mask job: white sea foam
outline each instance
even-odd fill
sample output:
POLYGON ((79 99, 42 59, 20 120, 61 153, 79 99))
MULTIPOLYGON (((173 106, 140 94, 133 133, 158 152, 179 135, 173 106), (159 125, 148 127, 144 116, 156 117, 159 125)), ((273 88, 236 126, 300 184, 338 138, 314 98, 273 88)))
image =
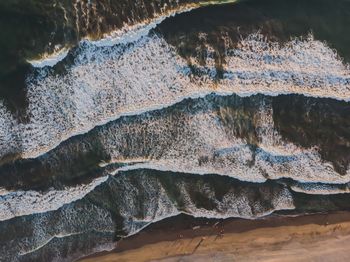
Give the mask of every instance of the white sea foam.
MULTIPOLYGON (((105 46, 112 46, 120 44, 125 44, 139 40, 142 36, 147 36, 150 31, 167 18, 171 17, 184 12, 188 12, 195 8, 197 8, 203 4, 187 4, 182 6, 177 9, 173 9, 163 13, 159 15, 154 18, 131 25, 126 24, 121 28, 117 30, 104 34, 102 38, 98 40, 92 40, 87 37, 81 41, 85 41, 88 40, 88 42, 100 47, 105 46)), ((46 66, 52 67, 65 58, 68 54, 70 48, 64 47, 56 49, 58 50, 50 54, 43 54, 40 59, 33 59, 28 61, 33 67, 42 68, 46 66)), ((215 1, 207 3, 210 5, 215 4, 215 1)), ((230 2, 236 2, 234 1, 227 1, 230 2)))
MULTIPOLYGON (((290 210, 295 208, 291 193, 285 188, 278 190, 271 190, 274 192, 261 197, 268 198, 271 202, 271 208, 264 207, 259 201, 255 202, 249 199, 249 191, 237 193, 233 190, 225 194, 222 200, 220 201, 216 199, 214 193, 208 190, 206 197, 213 200, 217 207, 215 210, 208 210, 204 208, 198 208, 195 203, 190 203, 184 212, 195 217, 216 218, 229 218, 236 217, 249 219, 266 216, 278 210, 290 210)), ((184 192, 186 201, 190 201, 190 196, 184 192)))
POLYGON ((188 12, 200 6, 199 4, 188 4, 177 9, 171 10, 167 12, 162 14, 162 15, 134 25, 125 25, 122 29, 114 31, 104 35, 103 39, 95 40, 88 40, 93 44, 100 47, 107 46, 112 46, 122 44, 127 44, 138 40, 143 37, 147 36, 152 29, 153 29, 167 18, 186 12, 188 12))
POLYGON ((18 128, 19 126, 16 120, 12 117, 11 113, 6 110, 4 105, 3 104, 1 100, 0 102, 0 154, 0 158, 9 155, 15 154, 21 151, 20 146, 20 139, 18 136, 18 128))
MULTIPOLYGON (((319 154, 317 148, 303 148, 283 140, 274 127, 271 104, 263 101, 260 106, 259 113, 255 117, 258 140, 256 149, 251 147, 245 139, 236 137, 220 119, 219 115, 210 109, 190 114, 165 114, 160 117, 154 117, 147 115, 131 122, 125 121, 116 123, 101 130, 96 135, 112 158, 111 163, 125 163, 130 164, 113 170, 113 164, 109 170, 114 176, 120 171, 138 169, 152 169, 156 170, 198 174, 215 174, 229 176, 243 181, 256 182, 264 182, 268 179, 291 178, 297 181, 308 183, 315 182, 337 184, 348 183, 350 179, 349 169, 344 176, 335 171, 331 164, 323 160, 319 154)), ((103 167, 109 164, 103 163, 103 167)))
MULTIPOLYGON (((219 200, 208 182, 198 181, 197 188, 198 193, 205 195, 215 205, 208 209, 199 206, 190 195, 193 185, 180 180, 176 185, 180 191, 178 197, 182 199, 180 207, 177 202, 164 186, 158 178, 146 174, 139 177, 143 181, 139 184, 125 174, 115 178, 115 183, 111 182, 107 188, 107 195, 111 189, 113 193, 111 201, 118 200, 115 211, 123 217, 124 232, 129 236, 138 232, 152 223, 183 213, 196 217, 217 218, 239 217, 250 218, 262 217, 278 210, 294 209, 291 192, 285 187, 265 185, 258 193, 263 197, 259 199, 251 196, 258 189, 247 186, 243 188, 232 186, 219 200)), ((38 251, 50 243, 55 239, 68 237, 86 233, 90 231, 113 233, 115 224, 108 211, 98 208, 88 200, 75 207, 50 214, 50 212, 42 216, 35 216, 28 220, 28 225, 35 232, 26 238, 17 238, 13 245, 20 255, 24 256, 38 251), (81 216, 89 216, 90 213, 94 215, 92 219, 81 216)), ((41 196, 36 201, 43 204, 45 201, 40 200, 41 196)))
POLYGON ((19 255, 22 256, 27 255, 29 254, 37 251, 44 247, 52 241, 52 240, 62 238, 68 237, 80 234, 84 232, 73 232, 75 233, 59 234, 52 236, 44 242, 38 246, 35 247, 35 248, 21 252, 19 255))
POLYGON ((42 68, 47 66, 51 67, 55 65, 59 62, 63 60, 67 55, 70 49, 64 48, 61 49, 51 54, 46 54, 42 55, 42 58, 38 59, 28 60, 28 61, 31 65, 35 67, 42 68))
MULTIPOLYGON (((121 28, 104 34, 102 38, 98 40, 93 40, 89 38, 91 37, 87 37, 82 41, 86 40, 98 46, 111 46, 119 44, 126 44, 131 42, 136 41, 142 37, 147 35, 150 31, 167 18, 186 12, 188 12, 194 9, 202 6, 223 4, 232 3, 236 2, 236 0, 228 0, 226 1, 202 1, 198 3, 192 3, 184 4, 176 8, 171 9, 160 14, 156 14, 154 18, 147 19, 141 22, 135 24, 129 25, 127 23, 121 28)), ((51 67, 55 65, 66 57, 69 51, 69 47, 63 47, 57 46, 56 51, 50 54, 46 53, 42 55, 40 59, 32 59, 27 61, 33 66, 40 68, 47 66, 51 67)), ((60 6, 66 17, 67 12, 64 7, 60 3, 60 6)), ((79 17, 79 12, 76 8, 76 14, 77 20, 79 17)), ((77 8, 78 1, 73 5, 77 8)), ((84 12, 83 9, 84 15, 88 15, 88 12, 84 12)), ((89 23, 89 19, 88 18, 86 22, 89 23)), ((65 17, 66 21, 69 19, 65 17)), ((88 24, 85 26, 89 28, 88 24)), ((76 26, 79 28, 79 25, 76 26)))
MULTIPOLYGON (((1 140, 8 142, 2 144, 3 152, 9 151, 6 145, 12 145, 18 141, 23 158, 36 157, 55 147, 62 141, 74 135, 86 132, 97 125, 102 125, 123 115, 129 115, 169 106, 188 97, 202 97, 212 92, 224 95, 235 93, 244 96, 260 93, 272 95, 296 93, 312 96, 350 100, 349 68, 341 62, 334 51, 322 43, 311 38, 293 41, 282 47, 275 43, 268 43, 257 34, 241 41, 240 48, 229 50, 226 60, 224 80, 215 81, 211 78, 216 69, 212 67, 213 61, 208 55, 207 66, 210 71, 202 76, 192 76, 185 60, 176 54, 175 50, 160 37, 145 37, 126 47, 125 45, 101 48, 88 43, 83 44, 76 57, 74 64, 65 75, 46 74, 44 69, 39 77, 28 81, 28 93, 30 122, 26 124, 8 124, 13 122, 8 113, 3 113, 0 129, 1 140)), ((1 112, 6 112, 2 106, 1 112)))
POLYGON ((71 203, 75 201, 84 197, 87 193, 91 192, 94 188, 107 180, 108 176, 104 176, 96 179, 92 182, 90 184, 73 187, 69 187, 64 190, 48 190, 47 192, 27 191, 18 191, 8 192, 5 194, 0 196, 0 221, 8 220, 15 217, 40 213, 56 210, 66 204, 71 203))
POLYGON ((52 248, 58 251, 49 258, 53 261, 62 261, 62 256, 61 251, 66 254, 62 249, 69 240, 64 238, 79 237, 83 235, 85 240, 86 234, 93 238, 100 233, 109 235, 111 240, 115 227, 111 213, 104 209, 93 205, 86 206, 72 203, 72 205, 68 205, 52 212, 48 212, 25 217, 21 217, 10 222, 15 224, 18 228, 15 235, 9 234, 10 240, 1 246, 2 258, 8 261, 16 261, 26 259, 32 259, 31 254, 34 253, 34 258, 44 248, 49 245, 48 249, 52 248), (27 230, 30 230, 30 235, 26 234, 27 230))
POLYGON ((199 207, 199 203, 196 203, 190 195, 189 191, 193 185, 187 184, 183 181, 176 185, 180 190, 178 197, 181 198, 182 205, 179 207, 169 194, 166 191, 161 183, 153 178, 144 176, 142 179, 142 184, 141 188, 136 188, 128 179, 124 179, 124 187, 130 190, 117 196, 121 203, 129 203, 121 207, 120 213, 124 218, 124 230, 130 235, 135 234, 150 224, 183 213, 196 217, 211 218, 228 218, 232 217, 247 218, 255 218, 265 216, 277 210, 286 210, 295 208, 293 202, 292 196, 287 188, 274 187, 265 186, 262 197, 269 201, 270 205, 264 206, 264 200, 254 200, 248 196, 254 189, 247 187, 241 191, 233 187, 229 191, 224 194, 222 199, 218 199, 208 183, 201 184, 197 190, 206 196, 212 202, 214 207, 210 209, 199 207), (140 208, 139 195, 142 191, 142 206, 140 208))
POLYGON ((342 185, 312 184, 301 184, 299 183, 291 186, 291 189, 296 192, 308 194, 317 195, 327 195, 342 194, 346 194, 350 193, 350 190, 349 185, 342 185))

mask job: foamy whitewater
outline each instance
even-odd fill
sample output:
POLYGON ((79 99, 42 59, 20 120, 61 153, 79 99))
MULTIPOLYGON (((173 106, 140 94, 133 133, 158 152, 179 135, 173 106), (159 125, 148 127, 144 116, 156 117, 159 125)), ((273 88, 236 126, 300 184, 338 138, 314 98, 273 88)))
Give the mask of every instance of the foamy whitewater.
POLYGON ((349 184, 343 185, 337 185, 317 184, 301 184, 299 183, 295 185, 290 186, 293 191, 307 194, 320 195, 345 194, 346 194, 350 193, 350 191, 349 184))
POLYGON ((51 189, 46 192, 39 192, 30 190, 28 191, 20 191, 8 192, 0 196, 0 221, 8 220, 15 217, 45 212, 49 211, 56 210, 61 207, 65 204, 71 203, 84 197, 88 193, 92 191, 95 187, 106 181, 108 177, 102 177, 96 179, 89 184, 85 185, 81 185, 74 187, 70 187, 65 190, 55 190, 51 189))
MULTIPOLYGON (((111 46, 119 44, 126 44, 135 41, 144 36, 147 36, 150 31, 167 18, 186 12, 188 12, 194 9, 202 6, 213 5, 218 5, 222 4, 233 3, 237 0, 227 0, 225 1, 200 1, 197 3, 191 3, 183 4, 177 8, 173 8, 167 11, 165 10, 168 6, 165 4, 164 10, 159 14, 156 13, 154 18, 150 19, 134 24, 130 25, 125 23, 123 27, 117 30, 104 34, 103 38, 98 40, 92 40, 88 37, 84 38, 97 46, 111 46)), ((59 45, 57 45, 56 51, 51 54, 43 54, 40 59, 32 59, 27 61, 34 67, 42 68, 47 66, 51 67, 55 65, 66 57, 69 51, 67 47, 62 47, 59 45)), ((79 17, 79 12, 77 8, 77 3, 75 3, 76 12, 76 16, 79 17)), ((61 6, 62 10, 66 13, 66 11, 62 5, 61 6)), ((89 23, 89 19, 87 19, 87 23, 89 23)), ((84 15, 87 15, 86 10, 84 15)), ((79 28, 78 24, 76 28, 79 28)))
MULTIPOLYGON (((54 240, 76 236, 92 231, 97 238, 96 233, 101 232, 113 234, 115 225, 108 210, 104 207, 118 203, 113 210, 123 218, 123 231, 128 235, 135 234, 151 223, 169 217, 184 213, 199 217, 217 218, 236 217, 254 218, 263 216, 277 210, 294 209, 292 196, 288 189, 280 185, 262 185, 259 190, 253 186, 231 186, 219 199, 209 181, 197 180, 197 192, 205 196, 214 203, 213 207, 200 207, 198 202, 195 202, 191 194, 193 186, 189 181, 178 179, 170 186, 179 190, 178 200, 169 193, 169 188, 162 183, 161 176, 157 177, 150 174, 137 175, 137 180, 130 175, 121 175, 117 177, 108 179, 83 198, 62 207, 57 210, 49 210, 45 213, 21 217, 14 223, 27 224, 34 232, 31 236, 16 239, 12 244, 11 250, 15 250, 20 256, 29 255, 36 252, 48 245, 54 240), (51 221, 55 226, 50 227, 42 227, 51 221), (256 192, 262 196, 258 199, 254 197, 256 192), (114 193, 107 198, 108 192, 114 193)), ((9 250, 3 249, 4 254, 8 254, 9 250)))
POLYGON ((51 67, 55 65, 59 62, 63 60, 68 54, 69 50, 65 48, 63 48, 59 50, 58 51, 51 54, 44 54, 43 57, 44 58, 31 60, 28 61, 31 65, 35 67, 42 68, 47 66, 51 67))
MULTIPOLYGON (((147 36, 150 31, 167 18, 179 14, 190 11, 195 8, 201 6, 198 4, 186 4, 180 8, 167 11, 168 12, 162 12, 162 15, 159 15, 152 19, 131 25, 125 24, 123 28, 105 34, 103 38, 98 40, 90 40, 88 36, 87 38, 81 42, 88 40, 91 43, 95 45, 100 47, 107 46, 112 46, 116 45, 125 44, 136 41, 142 37, 147 36)), ((68 47, 58 48, 58 50, 51 54, 47 54, 41 55, 40 59, 27 60, 34 67, 42 68, 47 66, 52 67, 62 60, 67 56, 69 51, 67 48, 68 47)), ((211 5, 216 3, 215 2, 207 4, 211 5)), ((236 2, 234 1, 227 1, 230 2, 236 2)))
MULTIPOLYGON (((17 123, 7 111, 4 106, 0 106, 0 151, 2 157, 11 154, 19 154, 24 158, 34 158, 50 150, 71 136, 87 132, 97 125, 102 125, 123 115, 131 115, 166 107, 189 97, 202 97, 212 92, 224 95, 235 93, 244 96, 260 93, 271 95, 294 93, 320 97, 332 97, 338 99, 350 100, 349 68, 338 59, 337 54, 324 43, 315 40, 311 37, 303 40, 293 40, 282 47, 275 43, 270 43, 264 40, 261 35, 255 34, 241 41, 240 48, 227 51, 224 79, 213 81, 213 74, 215 73, 214 62, 209 52, 203 76, 192 76, 185 60, 176 54, 175 49, 167 44, 164 39, 156 36, 142 38, 132 44, 109 47, 98 47, 88 42, 83 42, 75 53, 75 61, 66 75, 55 75, 46 69, 38 70, 39 76, 28 78, 27 88, 29 104, 28 113, 30 117, 29 123, 17 123)), ((310 169, 308 177, 315 176, 317 181, 327 180, 335 183, 349 181, 348 175, 343 177, 334 176, 334 171, 324 165, 320 165, 316 170, 310 169)), ((319 157, 312 152, 304 152, 296 154, 300 167, 306 165, 304 155, 308 161, 320 163, 319 157)), ((158 169, 172 169, 167 161, 154 163, 158 169)), ((198 173, 206 173, 219 169, 213 165, 204 171, 190 169, 186 171, 198 173)), ((232 152, 236 152, 235 142, 231 141, 217 147, 225 148, 231 144, 232 152)), ((262 151, 269 150, 276 145, 262 145, 262 151)), ((270 169, 278 176, 284 176, 274 168, 270 162, 270 169)), ((300 176, 299 168, 295 168, 294 176, 300 176)), ((240 179, 245 178, 236 174, 240 179)), ((244 151, 244 146, 239 147, 244 151)), ((195 59, 192 64, 196 64, 195 59)), ((186 166, 181 164, 176 166, 186 166)))
MULTIPOLYGON (((159 116, 150 114, 146 114, 130 121, 125 120, 98 130, 94 134, 101 142, 112 159, 111 163, 129 163, 129 165, 117 168, 113 172, 113 164, 108 171, 113 175, 120 171, 146 168, 156 170, 198 174, 215 174, 229 176, 243 181, 256 182, 264 182, 268 179, 291 178, 297 181, 308 183, 315 182, 337 184, 350 182, 350 174, 349 169, 345 175, 341 175, 334 170, 331 163, 322 160, 316 148, 302 148, 283 140, 274 127, 271 105, 262 101, 260 105, 259 113, 256 117, 257 126, 256 128, 259 141, 257 150, 252 149, 245 139, 236 137, 220 119, 220 115, 202 105, 203 110, 192 114, 187 114, 176 112, 159 116)), ((77 142, 72 142, 68 147, 75 148, 77 142)), ((226 114, 223 110, 219 114, 226 114)))
POLYGON ((35 157, 48 151, 70 136, 86 132, 95 126, 106 123, 123 115, 134 114, 168 106, 188 97, 198 97, 211 93, 249 95, 259 93, 273 95, 291 93, 298 93, 310 96, 325 97, 348 100, 350 95, 349 69, 337 57, 336 53, 324 44, 311 38, 301 41, 292 41, 283 47, 265 41, 258 35, 254 35, 242 41, 240 49, 228 50, 225 78, 215 84, 210 75, 215 70, 212 59, 208 57, 208 74, 194 77, 189 74, 187 63, 160 37, 145 37, 131 45, 100 48, 86 42, 76 52, 75 63, 66 75, 54 75, 43 69, 39 77, 28 80, 28 92, 30 124, 16 124, 3 107, 0 109, 2 113, 1 134, 1 152, 3 156, 12 152, 8 145, 20 140, 18 150, 24 158, 35 157))

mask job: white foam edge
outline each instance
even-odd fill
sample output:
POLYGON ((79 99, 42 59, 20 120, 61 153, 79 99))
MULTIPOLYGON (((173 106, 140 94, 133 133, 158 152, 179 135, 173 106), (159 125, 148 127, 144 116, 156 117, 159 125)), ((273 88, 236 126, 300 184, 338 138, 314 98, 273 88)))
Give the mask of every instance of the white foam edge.
POLYGON ((39 59, 27 60, 28 64, 29 63, 34 67, 38 68, 42 68, 48 66, 48 67, 52 67, 54 66, 61 61, 68 55, 69 51, 69 49, 65 47, 65 48, 51 54, 45 54, 42 59, 39 59))
MULTIPOLYGON (((22 252, 18 254, 21 256, 27 255, 29 254, 39 250, 44 247, 48 244, 53 240, 56 239, 60 239, 72 236, 74 236, 86 233, 86 231, 79 231, 81 232, 77 232, 65 234, 57 234, 52 236, 43 243, 36 247, 28 251, 22 252)), ((108 231, 99 231, 97 232, 102 232, 115 233, 111 231, 106 230, 108 231)))
POLYGON ((196 99, 203 98, 211 94, 219 96, 223 96, 237 95, 240 97, 248 97, 256 95, 263 95, 267 96, 274 97, 281 95, 285 95, 300 94, 306 97, 319 98, 329 98, 334 99, 340 101, 350 102, 350 98, 342 98, 330 96, 318 96, 307 92, 303 93, 291 92, 286 91, 272 92, 264 92, 256 91, 246 92, 224 91, 214 91, 210 89, 208 90, 204 90, 193 92, 189 94, 184 96, 180 96, 174 100, 170 103, 164 104, 157 104, 139 110, 126 112, 109 117, 105 118, 100 121, 90 125, 87 124, 80 132, 62 134, 62 138, 58 142, 53 144, 49 146, 44 146, 39 148, 33 152, 25 152, 20 155, 24 159, 32 158, 36 158, 54 149, 62 143, 72 137, 82 135, 87 133, 93 129, 107 124, 110 122, 115 121, 123 117, 136 116, 146 113, 167 108, 175 105, 187 99, 196 99))
MULTIPOLYGON (((236 216, 222 215, 218 213, 218 215, 213 215, 211 216, 204 213, 199 214, 195 214, 187 212, 181 211, 176 212, 163 216, 161 216, 151 221, 139 220, 134 220, 140 222, 144 221, 146 224, 138 229, 125 236, 117 235, 123 239, 125 239, 132 236, 137 234, 145 229, 151 225, 166 219, 177 216, 182 214, 190 216, 194 218, 217 219, 226 219, 235 218, 246 219, 250 220, 261 219, 272 214, 276 211, 285 210, 292 210, 296 207, 289 206, 282 209, 277 209, 265 212, 260 215, 254 217, 246 216, 236 216)), ((58 234, 52 236, 43 243, 36 247, 28 251, 20 253, 21 256, 29 254, 39 250, 48 244, 53 240, 57 238, 63 238, 76 235, 82 234, 87 232, 77 232, 66 234, 58 234)), ((98 252, 105 251, 110 251, 115 248, 114 243, 111 243, 110 248, 108 244, 101 245, 101 248, 97 247, 96 248, 98 252)), ((109 231, 102 231, 107 232, 113 233, 115 232, 109 231)), ((96 250, 94 250, 91 254, 96 253, 96 250)), ((87 256, 89 254, 85 254, 83 257, 87 256)))
MULTIPOLYGON (((286 178, 290 178, 296 181, 296 182, 308 184, 309 183, 319 183, 327 185, 334 185, 345 184, 350 183, 350 181, 346 180, 342 181, 327 181, 325 184, 325 181, 313 181, 302 179, 295 180, 295 177, 282 176, 277 179, 267 179, 263 176, 259 177, 255 177, 244 179, 242 176, 238 177, 228 175, 224 173, 218 172, 209 172, 197 170, 191 170, 189 171, 171 168, 165 166, 160 164, 154 163, 136 163, 139 162, 137 159, 135 164, 129 166, 125 166, 117 168, 113 171, 109 171, 109 175, 116 176, 120 172, 125 172, 135 170, 143 169, 166 172, 179 173, 198 175, 214 175, 230 177, 230 178, 238 180, 238 181, 251 183, 260 184, 267 182, 269 180, 275 181, 276 180, 286 178)), ((117 161, 114 163, 112 162, 108 163, 104 162, 100 164, 101 167, 105 167, 117 163, 121 162, 117 161)), ((126 161, 122 161, 122 163, 127 163, 126 161)), ((129 161, 130 164, 134 161, 129 161)))
MULTIPOLYGON (((78 42, 87 41, 99 47, 119 45, 120 44, 125 44, 136 41, 149 33, 155 27, 166 19, 181 13, 188 12, 192 10, 201 6, 202 5, 196 4, 187 5, 177 10, 175 9, 169 11, 164 15, 151 19, 149 23, 143 22, 131 26, 125 25, 123 28, 116 30, 104 35, 102 39, 98 40, 92 40, 87 37, 78 42)), ((69 51, 66 46, 56 52, 49 54, 44 54, 43 58, 39 59, 27 60, 32 66, 38 68, 42 68, 47 66, 52 67, 62 60, 68 55, 69 51)))
POLYGON ((341 189, 336 187, 332 187, 332 185, 320 185, 313 187, 309 186, 305 186, 301 185, 302 186, 294 185, 289 187, 291 188, 291 190, 298 193, 302 193, 310 195, 328 195, 345 194, 349 194, 350 192, 350 188, 341 189))
POLYGON ((8 220, 17 217, 28 215, 38 214, 56 210, 60 208, 65 205, 81 199, 84 197, 98 186, 108 180, 108 176, 103 176, 93 180, 93 181, 86 185, 79 185, 75 187, 68 187, 63 190, 49 190, 45 192, 40 192, 31 190, 27 191, 7 191, 7 194, 0 195, 0 222, 8 220), (47 202, 47 198, 53 199, 52 197, 57 199, 52 203, 47 202), (33 201, 37 201, 38 199, 42 201, 34 206, 33 201), (5 199, 8 198, 12 202, 13 202, 13 206, 8 204, 9 202, 5 199), (13 199, 18 197, 17 201, 13 201, 13 199), (60 195, 59 202, 57 202, 58 195, 59 197, 60 195), (31 208, 28 207, 32 204, 31 208))

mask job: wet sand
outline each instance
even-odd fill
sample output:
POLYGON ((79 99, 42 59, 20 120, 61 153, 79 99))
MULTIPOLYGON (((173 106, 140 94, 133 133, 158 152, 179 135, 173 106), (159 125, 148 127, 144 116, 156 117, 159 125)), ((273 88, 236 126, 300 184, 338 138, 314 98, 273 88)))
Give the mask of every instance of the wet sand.
POLYGON ((270 216, 262 219, 254 220, 234 219, 220 220, 194 219, 186 216, 182 216, 165 220, 152 225, 143 231, 131 237, 119 241, 115 250, 94 255, 81 260, 86 262, 99 261, 103 262, 116 261, 150 261, 154 260, 161 261, 349 261, 350 225, 350 212, 336 212, 338 213, 308 215, 295 217, 277 216, 270 216))

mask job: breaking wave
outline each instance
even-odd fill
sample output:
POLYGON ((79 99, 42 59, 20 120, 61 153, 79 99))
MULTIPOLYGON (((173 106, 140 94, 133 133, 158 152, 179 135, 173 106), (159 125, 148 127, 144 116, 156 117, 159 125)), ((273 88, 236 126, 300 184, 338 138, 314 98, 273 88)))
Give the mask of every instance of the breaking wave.
MULTIPOLYGON (((102 232, 110 236, 114 234, 115 226, 118 227, 117 235, 124 236, 134 234, 149 224, 162 219, 184 213, 199 217, 215 218, 238 217, 251 218, 264 216, 278 210, 294 209, 292 194, 285 186, 277 184, 240 184, 228 178, 221 177, 172 174, 147 170, 139 170, 122 173, 103 182, 82 198, 65 205, 55 210, 18 217, 0 223, 0 228, 7 237, 6 245, 0 248, 2 256, 13 261, 20 258, 34 259, 48 252, 55 256, 66 257, 66 255, 58 252, 68 252, 74 254, 73 250, 65 251, 65 246, 71 241, 63 242, 58 239, 83 235, 93 231, 95 240, 91 243, 108 243, 105 236, 98 235, 102 232), (15 234, 11 233, 11 227, 6 227, 9 223, 18 227, 15 234), (28 230, 33 230, 30 236, 23 237, 28 230), (59 243, 52 243, 55 239, 59 243), (13 237, 15 241, 9 241, 13 237), (11 248, 7 247, 11 244, 11 248)), ((85 254, 91 252, 90 246, 85 254)), ((86 240, 81 242, 86 245, 86 240)))
POLYGON ((306 148, 298 146, 283 139, 274 127, 272 108, 268 100, 260 100, 255 105, 258 109, 253 121, 254 128, 241 137, 235 133, 234 126, 238 129, 245 125, 239 117, 227 120, 226 117, 230 118, 230 114, 241 114, 227 106, 216 111, 211 109, 212 103, 199 104, 192 114, 185 114, 180 110, 166 115, 149 114, 136 118, 131 121, 121 121, 100 129, 97 135, 102 142, 111 159, 109 163, 130 163, 134 165, 119 167, 113 171, 113 164, 110 170, 111 174, 123 170, 144 168, 167 171, 200 174, 218 174, 233 177, 242 181, 259 182, 264 182, 268 179, 291 178, 299 182, 344 183, 350 182, 350 173, 348 169, 345 174, 341 175, 334 170, 331 163, 323 160, 316 147, 306 148), (250 143, 255 141, 255 146, 250 143))
MULTIPOLYGON (((303 123, 294 122, 293 127, 297 130, 292 134, 294 139, 286 139, 276 126, 277 116, 273 109, 277 104, 285 103, 283 99, 279 102, 277 98, 258 95, 245 98, 236 95, 226 96, 211 95, 198 99, 189 99, 170 107, 134 116, 124 117, 97 128, 83 135, 69 139, 53 150, 33 160, 20 160, 0 168, 2 180, 1 185, 8 188, 20 188, 23 184, 29 187, 41 186, 37 181, 44 175, 47 182, 52 178, 65 180, 88 176, 96 176, 94 169, 114 175, 121 171, 136 169, 148 169, 197 174, 216 174, 233 177, 242 181, 259 182, 288 178, 304 183, 345 184, 350 181, 349 161, 347 151, 334 157, 327 156, 336 146, 329 135, 329 127, 323 123, 323 115, 332 113, 323 105, 325 112, 319 110, 318 119, 305 119, 312 109, 308 107, 299 112, 310 125, 322 128, 331 141, 331 145, 322 140, 323 134, 314 134, 319 136, 314 144, 301 145, 298 137, 303 138, 308 129, 303 123), (339 161, 344 167, 344 172, 340 172, 335 168, 339 161), (13 184, 6 184, 9 180, 13 184)), ((344 132, 335 128, 331 122, 331 127, 336 138, 344 132)), ((305 98, 303 103, 317 105, 318 98, 307 102, 309 98, 305 98)), ((336 115, 340 124, 343 116, 336 115)), ((320 107, 327 101, 320 102, 320 107)), ((298 96, 290 99, 298 100, 298 96)))
POLYGON ((209 51, 206 65, 194 73, 190 70, 197 64, 195 60, 190 67, 185 59, 177 55, 175 48, 167 44, 165 40, 157 36, 145 37, 131 44, 108 47, 98 47, 88 42, 83 42, 75 52, 73 65, 69 66, 64 74, 45 69, 38 70, 27 82, 29 106, 28 111, 29 119, 27 123, 17 123, 1 105, 2 122, 0 127, 1 141, 0 147, 2 156, 16 154, 24 158, 36 157, 50 150, 71 136, 86 132, 95 126, 104 124, 123 115, 137 114, 158 108, 163 108, 189 97, 202 97, 210 93, 227 94, 235 93, 241 96, 246 96, 258 93, 273 95, 295 93, 319 97, 332 97, 336 99, 348 100, 350 96, 349 81, 349 68, 338 59, 337 54, 323 43, 315 40, 311 37, 303 40, 294 40, 283 46, 266 41, 260 35, 255 34, 241 41, 238 48, 228 51, 222 79, 215 79, 216 70, 209 51))
POLYGON ((35 214, 36 213, 41 213, 56 210, 66 204, 68 204, 80 199, 90 192, 97 186, 106 181, 108 177, 102 177, 96 179, 92 182, 90 184, 77 186, 78 187, 70 187, 64 190, 55 190, 51 189, 46 192, 40 192, 31 190, 27 191, 19 191, 9 192, 3 193, 0 197, 0 221, 8 220, 15 217, 35 214))

